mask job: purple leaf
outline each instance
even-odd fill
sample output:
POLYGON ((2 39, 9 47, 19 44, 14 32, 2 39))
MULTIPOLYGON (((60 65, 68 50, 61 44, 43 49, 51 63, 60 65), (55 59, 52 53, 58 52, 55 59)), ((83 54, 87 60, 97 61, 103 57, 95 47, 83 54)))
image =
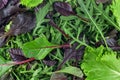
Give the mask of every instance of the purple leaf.
POLYGON ((66 16, 75 15, 75 14, 72 9, 71 5, 70 5, 67 3, 58 1, 53 4, 54 9, 62 15, 66 16))
POLYGON ((4 8, 8 1, 9 0, 0 0, 0 9, 4 8))
POLYGON ((58 1, 56 1, 55 3, 54 1, 53 8, 62 15, 64 16, 68 16, 72 15, 76 16, 82 20, 83 22, 88 23, 88 19, 84 18, 80 16, 75 13, 74 12, 72 9, 71 5, 67 3, 58 1))
POLYGON ((12 24, 10 30, 7 32, 11 35, 16 35, 28 32, 32 30, 35 26, 35 21, 36 23, 35 16, 32 12, 23 12, 25 13, 21 13, 16 16, 12 21, 12 24))
POLYGON ((63 65, 64 65, 66 61, 70 60, 71 59, 75 59, 78 63, 79 59, 80 61, 82 57, 84 52, 85 47, 83 46, 82 46, 78 49, 76 49, 76 46, 79 44, 77 43, 73 44, 73 46, 71 48, 65 49, 64 55, 64 59, 63 60, 58 67, 58 71, 62 66, 63 65))
POLYGON ((16 49, 13 48, 9 50, 10 55, 13 60, 13 61, 18 62, 23 61, 28 59, 24 56, 22 51, 20 51, 22 50, 18 48, 16 49))

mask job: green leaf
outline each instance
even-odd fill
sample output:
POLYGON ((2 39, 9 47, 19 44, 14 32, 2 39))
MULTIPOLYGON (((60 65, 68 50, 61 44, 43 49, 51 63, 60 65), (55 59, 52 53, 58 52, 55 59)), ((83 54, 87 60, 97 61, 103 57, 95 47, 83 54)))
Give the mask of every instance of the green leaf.
POLYGON ((35 40, 28 42, 22 45, 24 46, 22 48, 25 56, 31 58, 29 57, 33 57, 40 60, 40 59, 44 59, 49 52, 50 54, 50 50, 51 52, 54 48, 50 46, 56 46, 56 45, 49 42, 46 37, 42 34, 41 36, 40 34, 40 37, 35 39, 35 40))
POLYGON ((38 5, 44 1, 42 0, 20 0, 20 2, 21 4, 26 6, 27 7, 32 8, 30 7, 34 7, 38 5))
POLYGON ((120 0, 113 0, 112 2, 111 9, 112 7, 111 11, 112 10, 114 15, 116 18, 117 22, 119 25, 120 28, 120 9, 119 11, 120 4, 120 0))
POLYGON ((83 77, 83 74, 81 70, 79 70, 81 69, 76 67, 70 66, 69 67, 65 67, 65 68, 55 72, 56 73, 67 73, 81 78, 83 77))
POLYGON ((49 3, 44 6, 45 7, 40 8, 36 14, 36 26, 34 30, 33 31, 33 35, 34 35, 38 34, 36 33, 39 29, 40 28, 42 23, 45 22, 45 17, 50 9, 50 4, 49 3))
POLYGON ((78 0, 79 5, 82 7, 89 18, 96 29, 99 33, 103 39, 105 43, 106 47, 108 47, 103 33, 102 32, 102 31, 95 21, 93 17, 91 15, 89 11, 86 7, 83 1, 84 0, 78 0))
POLYGON ((116 57, 116 53, 110 50, 109 51, 107 50, 102 46, 98 47, 100 48, 95 48, 87 47, 85 51, 84 58, 83 56, 83 61, 81 65, 81 69, 82 68, 84 72, 87 77, 86 80, 119 80, 120 78, 120 67, 119 69, 120 65, 120 57, 118 60, 116 57))
POLYGON ((1 64, 6 64, 6 60, 2 57, 0 55, 0 76, 1 76, 13 66, 11 65, 3 65, 1 64))

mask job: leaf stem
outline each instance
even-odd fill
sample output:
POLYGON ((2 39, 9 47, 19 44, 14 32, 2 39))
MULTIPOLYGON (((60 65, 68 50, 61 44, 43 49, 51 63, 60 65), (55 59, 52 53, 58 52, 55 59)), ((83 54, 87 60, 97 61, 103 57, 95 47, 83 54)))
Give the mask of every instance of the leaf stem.
POLYGON ((69 38, 68 34, 67 34, 56 25, 53 20, 50 20, 49 24, 58 30, 67 38, 69 38))

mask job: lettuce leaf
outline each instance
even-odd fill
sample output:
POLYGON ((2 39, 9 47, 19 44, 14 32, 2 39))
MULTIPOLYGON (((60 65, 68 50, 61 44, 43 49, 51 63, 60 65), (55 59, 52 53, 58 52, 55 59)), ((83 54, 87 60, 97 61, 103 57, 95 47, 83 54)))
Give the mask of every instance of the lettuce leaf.
POLYGON ((83 70, 83 71, 87 77, 86 76, 86 80, 120 80, 120 58, 117 58, 117 56, 116 52, 114 52, 111 50, 109 50, 109 51, 102 46, 101 46, 98 48, 87 47, 85 51, 85 52, 81 66, 81 67, 83 70))
POLYGON ((43 0, 20 0, 20 2, 21 4, 26 6, 27 7, 31 8, 32 7, 38 6, 39 4, 43 2, 43 0))

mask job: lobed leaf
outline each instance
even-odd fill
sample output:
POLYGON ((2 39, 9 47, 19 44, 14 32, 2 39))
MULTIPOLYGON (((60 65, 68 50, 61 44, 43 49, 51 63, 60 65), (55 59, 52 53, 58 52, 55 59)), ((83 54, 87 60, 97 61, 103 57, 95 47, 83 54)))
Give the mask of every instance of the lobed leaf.
POLYGON ((83 63, 82 61, 81 67, 83 70, 83 71, 87 77, 86 80, 119 80, 120 78, 120 67, 119 69, 120 64, 119 61, 120 63, 120 58, 118 58, 116 57, 116 53, 110 50, 109 51, 107 50, 102 46, 98 47, 100 48, 96 48, 88 47, 86 48, 85 53, 83 59, 83 63))

